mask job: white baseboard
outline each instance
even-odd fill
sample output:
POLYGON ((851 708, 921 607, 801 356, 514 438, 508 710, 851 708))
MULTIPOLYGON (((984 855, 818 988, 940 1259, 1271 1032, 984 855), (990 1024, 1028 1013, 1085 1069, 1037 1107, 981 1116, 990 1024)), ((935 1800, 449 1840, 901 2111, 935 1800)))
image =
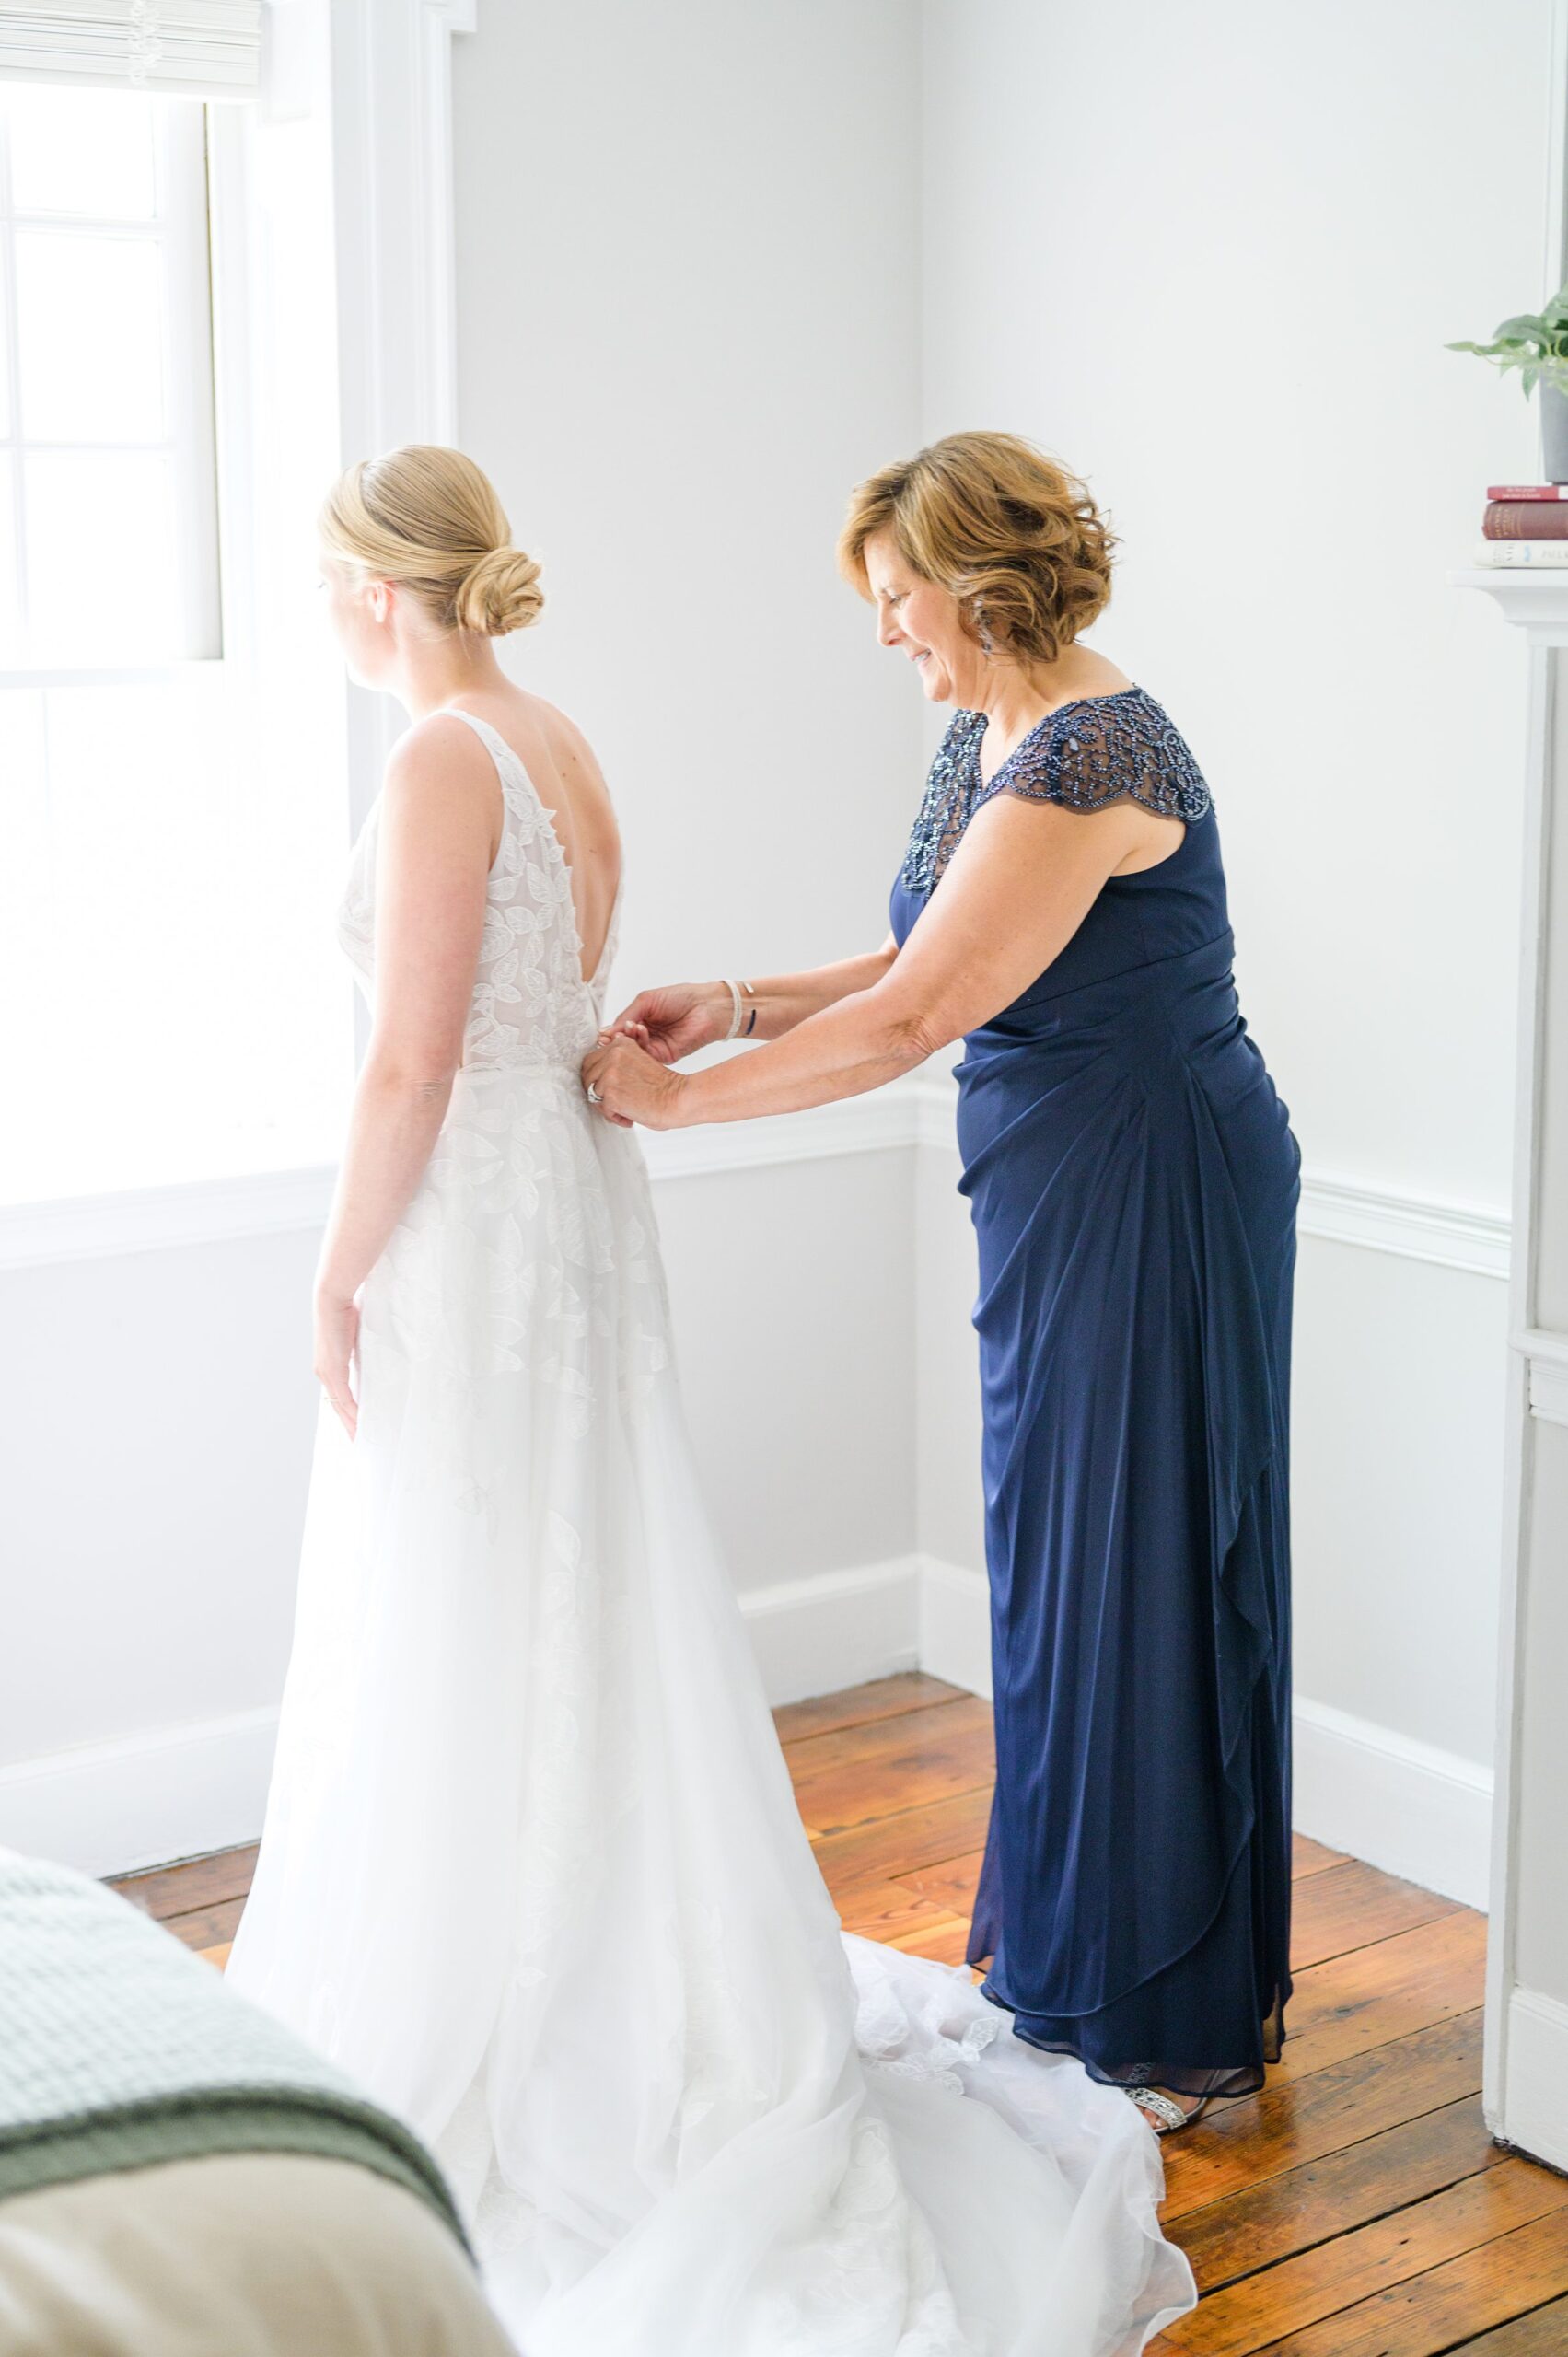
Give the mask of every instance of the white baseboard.
MULTIPOLYGON (((255 1840, 261 1826, 279 1715, 274 1706, 75 1748, 0 1769, 0 1846, 54 1859, 98 1876, 122 1875, 255 1840)), ((913 1556, 795 1579, 744 1593, 738 1598, 753 1641, 770 1702, 773 1706, 917 1666, 920 1653, 921 1564, 913 1556)))
POLYGON ((0 1770, 0 1843, 27 1853, 48 1857, 98 1876, 119 1875, 251 1841, 259 1832, 275 1740, 277 1710, 270 1707, 69 1750, 0 1770))
POLYGON ((991 1653, 989 1585, 984 1573, 928 1556, 922 1558, 920 1666, 926 1672, 990 1700, 993 1689, 991 1653))
POLYGON ((922 1616, 921 1560, 912 1555, 859 1567, 807 1576, 741 1593, 739 1602, 754 1644, 770 1703, 776 1706, 914 1667, 920 1665, 922 1616))
POLYGON ((1483 1911, 1489 1904, 1493 1780, 1489 1768, 1310 1700, 1298 1697, 1295 1708, 1295 1820, 1299 1830, 1359 1859, 1483 1911))
MULTIPOLYGON (((276 1709, 261 1709, 195 1724, 151 1732, 0 1770, 0 1843, 68 1863, 95 1875, 122 1874, 255 1840, 261 1825, 276 1726, 276 1709)), ((920 1554, 782 1582, 739 1596, 771 1704, 777 1705, 917 1666, 981 1696, 991 1693, 989 1597, 984 1573, 920 1554)), ((1295 1705, 1295 1823, 1303 1833, 1480 1910, 1487 1906, 1492 1777, 1483 1767, 1303 1698, 1295 1705)))
POLYGON ((1488 2121, 1504 2141, 1560 2171, 1568 2171, 1568 2110, 1564 2109, 1563 2090, 1568 2087, 1568 2006, 1540 1992, 1516 1988, 1507 2005, 1504 2104, 1501 2120, 1488 2121))

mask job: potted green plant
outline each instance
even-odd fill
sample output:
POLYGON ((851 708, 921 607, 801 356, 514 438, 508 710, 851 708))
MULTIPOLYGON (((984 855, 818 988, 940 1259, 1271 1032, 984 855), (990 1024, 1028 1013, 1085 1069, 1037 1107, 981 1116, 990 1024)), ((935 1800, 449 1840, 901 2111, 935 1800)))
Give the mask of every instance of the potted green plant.
POLYGON ((1568 482, 1568 289, 1565 285, 1538 315, 1518 315, 1502 321, 1490 343, 1456 342, 1446 348, 1474 354, 1493 361, 1502 370, 1518 370, 1525 397, 1539 383, 1544 467, 1549 480, 1555 482, 1568 482))

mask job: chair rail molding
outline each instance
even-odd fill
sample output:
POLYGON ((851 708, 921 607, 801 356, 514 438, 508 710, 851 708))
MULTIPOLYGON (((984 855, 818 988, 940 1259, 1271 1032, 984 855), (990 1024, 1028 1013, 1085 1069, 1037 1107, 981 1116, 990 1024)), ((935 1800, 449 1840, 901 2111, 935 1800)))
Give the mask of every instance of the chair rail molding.
MULTIPOLYGON (((0 1271, 318 1227, 328 1214, 335 1172, 325 1165, 29 1204, 0 1205, 0 1271)), ((934 1149, 957 1156, 953 1118, 956 1091, 949 1079, 917 1074, 866 1094, 798 1113, 681 1131, 640 1133, 651 1176, 660 1183, 868 1153, 934 1149)), ((1500 1280, 1508 1275, 1510 1225, 1501 1213, 1322 1176, 1304 1179, 1300 1225, 1304 1234, 1500 1280)))
MULTIPOLYGON (((1488 595, 1528 644, 1528 714, 1516 1059, 1516 1074, 1501 1608, 1483 2100, 1487 2122, 1496 2136, 1561 2167, 1565 2161, 1561 2131, 1542 2125, 1568 2117, 1568 1968, 1559 1934, 1560 1797, 1568 1753, 1554 1680, 1531 1674, 1528 1651, 1555 1646, 1552 1614, 1568 1540, 1563 1474, 1568 1463, 1568 1330, 1564 1330, 1561 1276, 1542 1286, 1542 1269, 1568 1269, 1568 997, 1562 985, 1568 947, 1568 574, 1471 568, 1451 573, 1453 586, 1488 595)), ((1554 139, 1552 250, 1562 250, 1562 135, 1554 139)), ((1568 44, 1559 6, 1554 98, 1561 113, 1568 88, 1568 44)))

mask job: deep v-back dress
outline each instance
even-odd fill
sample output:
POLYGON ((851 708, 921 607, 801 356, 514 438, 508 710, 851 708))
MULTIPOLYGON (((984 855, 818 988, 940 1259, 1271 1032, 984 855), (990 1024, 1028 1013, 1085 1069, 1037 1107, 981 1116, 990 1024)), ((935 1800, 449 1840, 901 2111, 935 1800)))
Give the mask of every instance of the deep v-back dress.
MULTIPOLYGON (((592 1112, 578 1076, 601 1019, 602 974, 585 983, 568 869, 550 819, 515 751, 483 721, 459 712, 494 755, 505 804, 460 1070, 426 1174, 363 1291, 357 1438, 322 1407, 310 1487, 294 1637, 261 1857, 228 1969, 239 1985, 319 2044, 431 2143, 467 2216, 496 2309, 529 2357, 1128 2357, 1194 2301, 1190 2268, 1158 2233, 1158 2147, 1132 2107, 1071 2063, 1021 2047, 965 1972, 842 1934, 800 1820, 741 1614, 706 1525, 681 1413, 654 1215, 639 1143, 592 1112)), ((356 844, 340 928, 366 986, 375 971, 375 814, 356 844)))
POLYGON ((908 939, 975 810, 1001 791, 1093 815, 1123 795, 1185 825, 1178 848, 1150 868, 1109 879, 1069 943, 1016 1001, 967 1038, 958 1074, 958 1136, 979 1249, 978 1302, 997 1778, 968 1955, 1022 2038, 1080 2057, 1098 2077, 1210 2093, 1254 2089, 1279 2050, 1289 1974, 1290 1834, 1288 1389, 1299 1147, 1238 1006, 1216 819, 1208 787, 1187 744, 1154 696, 1137 686, 1058 708, 982 779, 983 714, 958 712, 936 757, 891 902, 895 937, 908 939))

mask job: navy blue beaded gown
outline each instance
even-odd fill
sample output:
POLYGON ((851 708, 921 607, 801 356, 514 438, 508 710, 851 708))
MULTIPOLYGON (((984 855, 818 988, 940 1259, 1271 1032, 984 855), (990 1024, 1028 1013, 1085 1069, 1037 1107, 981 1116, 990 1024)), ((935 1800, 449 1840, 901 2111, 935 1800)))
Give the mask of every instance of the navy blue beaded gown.
POLYGON ((1108 880, 1072 940, 1020 998, 967 1038, 958 1077, 958 1136, 980 1254, 978 1302, 997 1776, 969 1952, 1021 2038, 1078 2056, 1096 2078, 1223 2094, 1254 2089, 1280 2050, 1289 1980, 1290 1858, 1288 1388, 1299 1147, 1237 1004, 1217 822, 1201 770, 1161 705, 1137 686, 1058 708, 982 782, 983 714, 959 711, 936 758, 890 908, 896 939, 908 938, 975 808, 1002 790, 1092 814, 1124 795, 1186 823, 1178 849, 1150 869, 1108 880))

